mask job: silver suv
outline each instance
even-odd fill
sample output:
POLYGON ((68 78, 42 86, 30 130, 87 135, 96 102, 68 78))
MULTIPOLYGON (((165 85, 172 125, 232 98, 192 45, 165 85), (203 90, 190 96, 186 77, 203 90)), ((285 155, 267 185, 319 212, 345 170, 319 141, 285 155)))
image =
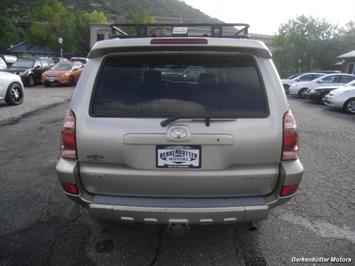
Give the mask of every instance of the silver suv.
MULTIPOLYGON (((270 52, 262 42, 249 39, 239 32, 233 36, 223 36, 211 25, 211 35, 196 37, 182 31, 190 25, 177 30, 178 36, 162 37, 140 36, 131 39, 117 25, 113 26, 122 37, 96 43, 89 54, 89 60, 77 86, 64 120, 62 131, 61 157, 56 167, 57 174, 66 195, 86 206, 92 216, 102 219, 156 223, 224 223, 252 221, 266 219, 270 209, 287 201, 295 194, 303 174, 303 168, 298 158, 299 147, 296 123, 288 104, 280 79, 272 61, 270 52), (186 70, 198 69, 199 73, 186 78, 186 70)), ((221 31, 224 26, 235 29, 230 24, 217 26, 221 31)), ((243 30, 247 33, 247 26, 243 30)))

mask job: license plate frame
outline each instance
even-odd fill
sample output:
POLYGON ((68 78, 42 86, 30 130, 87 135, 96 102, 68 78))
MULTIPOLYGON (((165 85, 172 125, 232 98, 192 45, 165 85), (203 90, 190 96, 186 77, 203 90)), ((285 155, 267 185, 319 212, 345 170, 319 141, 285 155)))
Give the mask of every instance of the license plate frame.
POLYGON ((159 168, 201 168, 201 164, 202 152, 201 145, 171 145, 156 145, 156 151, 155 149, 156 157, 156 167, 159 168), (167 161, 171 161, 170 163, 167 161))

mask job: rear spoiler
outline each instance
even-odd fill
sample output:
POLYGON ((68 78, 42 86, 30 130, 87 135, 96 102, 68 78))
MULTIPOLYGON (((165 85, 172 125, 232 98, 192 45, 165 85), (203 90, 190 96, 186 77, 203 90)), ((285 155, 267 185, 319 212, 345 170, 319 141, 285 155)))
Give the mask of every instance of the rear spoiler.
POLYGON ((151 45, 143 45, 141 46, 127 46, 105 47, 100 47, 92 49, 88 54, 88 58, 95 58, 102 57, 108 54, 133 53, 141 54, 146 53, 154 54, 161 53, 190 53, 221 53, 232 53, 247 54, 256 56, 267 59, 271 59, 272 55, 267 48, 257 47, 242 47, 234 46, 202 45, 198 45, 184 46, 183 52, 178 46, 174 45, 161 45, 157 46, 151 45))

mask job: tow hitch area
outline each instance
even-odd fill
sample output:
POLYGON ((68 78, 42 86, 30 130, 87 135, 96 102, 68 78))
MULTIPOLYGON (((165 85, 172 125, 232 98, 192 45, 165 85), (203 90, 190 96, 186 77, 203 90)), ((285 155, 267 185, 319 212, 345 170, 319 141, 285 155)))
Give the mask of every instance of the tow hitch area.
POLYGON ((249 231, 256 231, 257 230, 257 226, 255 222, 247 222, 247 226, 249 231))
POLYGON ((170 234, 171 233, 176 236, 182 236, 190 231, 190 226, 186 223, 171 223, 167 226, 167 230, 170 234))

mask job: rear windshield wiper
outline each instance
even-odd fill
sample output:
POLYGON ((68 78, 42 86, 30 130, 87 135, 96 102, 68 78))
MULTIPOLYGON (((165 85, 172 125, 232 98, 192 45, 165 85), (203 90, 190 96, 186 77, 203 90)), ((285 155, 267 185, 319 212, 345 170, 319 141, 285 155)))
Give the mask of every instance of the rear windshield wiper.
MULTIPOLYGON (((182 119, 188 119, 188 117, 182 116, 174 116, 170 117, 162 121, 161 121, 160 125, 163 127, 164 127, 177 120, 182 119)), ((205 120, 205 123, 207 127, 210 126, 210 119, 212 118, 208 117, 204 117, 206 118, 201 118, 205 120)))

